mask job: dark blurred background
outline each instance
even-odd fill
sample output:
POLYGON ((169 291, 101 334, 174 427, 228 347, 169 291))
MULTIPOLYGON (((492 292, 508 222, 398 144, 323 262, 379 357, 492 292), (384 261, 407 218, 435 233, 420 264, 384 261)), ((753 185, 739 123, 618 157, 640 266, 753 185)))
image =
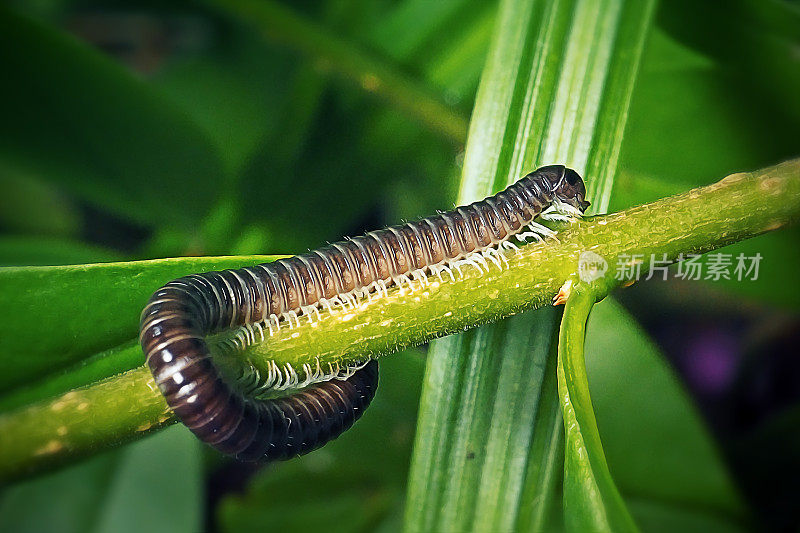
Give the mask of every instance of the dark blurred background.
MULTIPOLYGON (((267 2, 269 22, 250 15, 238 2, 109 2, 43 0, 7 3, 0 13, 0 242, 0 265, 56 265, 180 256, 297 253, 340 238, 453 206, 468 121, 493 26, 496 2, 480 0, 417 1, 349 0, 267 2), (377 67, 378 76, 359 76, 377 67)), ((800 13, 797 2, 700 2, 662 1, 633 101, 611 208, 618 210, 714 181, 729 173, 763 167, 800 154, 800 13)), ((775 530, 797 530, 800 468, 800 303, 798 230, 794 228, 725 249, 725 253, 763 256, 758 280, 738 282, 647 281, 616 294, 658 344, 699 406, 734 476, 761 524, 775 530)), ((355 505, 364 529, 398 524, 424 362, 424 349, 386 359, 381 395, 359 431, 306 458, 261 472, 208 455, 203 477, 208 493, 204 524, 214 530, 253 529, 268 519, 275 529, 298 525, 336 529, 355 505), (290 494, 305 493, 301 503, 290 494)))

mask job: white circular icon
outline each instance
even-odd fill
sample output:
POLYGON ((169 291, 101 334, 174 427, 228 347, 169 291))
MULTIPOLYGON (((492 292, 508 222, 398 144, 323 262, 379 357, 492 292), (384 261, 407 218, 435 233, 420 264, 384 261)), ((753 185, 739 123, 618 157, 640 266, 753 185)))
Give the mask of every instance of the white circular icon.
POLYGON ((578 274, 581 281, 588 282, 592 282, 601 278, 605 275, 608 269, 608 263, 603 257, 596 253, 591 251, 584 251, 579 255, 578 266, 578 274))

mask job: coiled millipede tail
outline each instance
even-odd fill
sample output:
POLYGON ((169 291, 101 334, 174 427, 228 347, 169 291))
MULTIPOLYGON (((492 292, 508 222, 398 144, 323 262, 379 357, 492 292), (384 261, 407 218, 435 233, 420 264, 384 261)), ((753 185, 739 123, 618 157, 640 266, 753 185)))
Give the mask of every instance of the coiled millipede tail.
POLYGON ((374 397, 378 379, 377 361, 342 369, 305 369, 306 378, 300 381, 293 369, 272 373, 256 395, 227 379, 212 358, 207 336, 235 327, 270 332, 303 316, 354 305, 361 297, 384 294, 391 285, 401 286, 468 265, 488 269, 487 258, 499 266, 503 248, 516 248, 510 238, 541 240, 553 232, 533 220, 540 216, 580 216, 588 206, 584 182, 576 172, 558 164, 537 169, 496 195, 452 211, 345 240, 305 254, 252 267, 191 275, 170 282, 155 292, 141 315, 140 341, 154 379, 172 411, 197 437, 220 451, 242 460, 284 459, 308 452, 337 437, 357 420, 374 397), (295 388, 283 397, 265 398, 261 391, 295 388))

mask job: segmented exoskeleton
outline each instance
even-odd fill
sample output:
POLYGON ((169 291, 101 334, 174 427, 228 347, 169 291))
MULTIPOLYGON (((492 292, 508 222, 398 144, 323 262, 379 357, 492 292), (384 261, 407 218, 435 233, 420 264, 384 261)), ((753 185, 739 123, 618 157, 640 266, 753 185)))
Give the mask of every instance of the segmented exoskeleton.
MULTIPOLYGON (((587 207, 584 183, 576 172, 561 165, 541 167, 499 193, 484 200, 406 224, 375 231, 301 255, 251 267, 192 275, 169 282, 154 294, 142 313, 140 339, 150 369, 168 404, 182 422, 203 441, 223 452, 244 460, 282 459, 306 453, 337 437, 359 418, 374 396, 379 374, 376 360, 357 367, 317 372, 316 379, 327 379, 278 398, 264 399, 225 379, 213 361, 206 337, 212 333, 243 326, 271 331, 322 309, 351 305, 360 297, 386 292, 390 286, 401 284, 470 264, 480 269, 487 256, 494 261, 501 247, 513 247, 509 238, 542 237, 553 233, 533 220, 547 210, 579 216, 587 207)), ((286 388, 286 383, 302 386, 313 380, 291 381, 288 371, 284 383, 274 379, 265 388, 286 388)))

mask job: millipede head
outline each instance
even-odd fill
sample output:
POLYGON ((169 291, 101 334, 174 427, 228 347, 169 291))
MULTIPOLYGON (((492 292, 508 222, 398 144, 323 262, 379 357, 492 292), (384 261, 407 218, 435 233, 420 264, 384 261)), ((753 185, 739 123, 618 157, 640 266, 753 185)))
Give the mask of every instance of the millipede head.
POLYGON ((586 199, 586 189, 583 180, 579 174, 575 171, 562 165, 551 165, 542 167, 528 175, 533 178, 535 176, 546 181, 550 189, 559 200, 583 212, 591 205, 586 199))
POLYGON ((578 173, 572 169, 566 168, 563 177, 563 189, 565 197, 561 198, 562 200, 583 212, 591 205, 586 199, 586 190, 584 182, 578 173))

